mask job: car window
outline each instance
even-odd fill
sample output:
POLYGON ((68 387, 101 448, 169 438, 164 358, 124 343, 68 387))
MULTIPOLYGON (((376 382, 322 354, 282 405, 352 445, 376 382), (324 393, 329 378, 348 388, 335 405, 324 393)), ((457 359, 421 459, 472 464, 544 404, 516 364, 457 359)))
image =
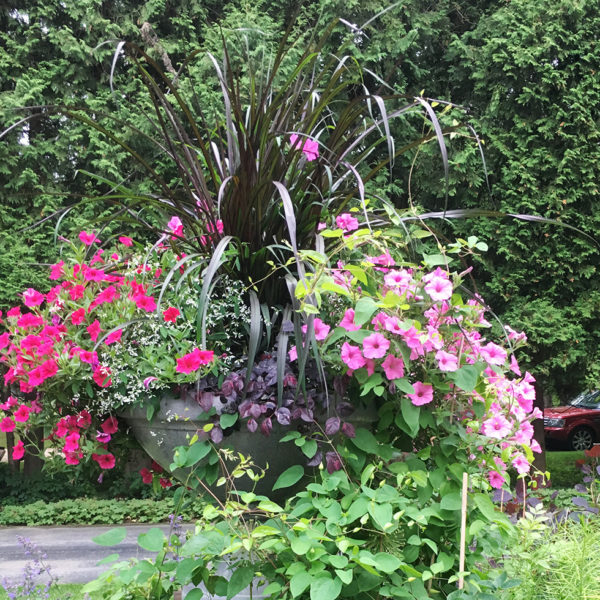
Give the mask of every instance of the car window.
POLYGON ((580 394, 569 403, 570 405, 575 406, 582 408, 599 409, 600 407, 600 390, 590 392, 585 392, 580 394))

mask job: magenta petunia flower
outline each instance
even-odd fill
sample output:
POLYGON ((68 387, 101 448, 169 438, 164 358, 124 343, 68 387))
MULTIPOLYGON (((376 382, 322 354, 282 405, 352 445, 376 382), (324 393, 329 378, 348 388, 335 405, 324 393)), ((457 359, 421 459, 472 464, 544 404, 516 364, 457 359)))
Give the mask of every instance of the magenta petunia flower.
POLYGON ((365 358, 382 358, 387 353, 390 343, 381 333, 374 333, 363 340, 363 351, 365 358))
POLYGON ((319 145, 317 141, 307 138, 302 145, 302 142, 297 134, 293 134, 289 137, 293 148, 297 149, 301 149, 305 156, 307 161, 312 161, 319 157, 319 145))
POLYGON ((8 417, 6 417, 1 420, 0 421, 0 431, 7 433, 13 432, 16 426, 15 422, 12 418, 8 417))
POLYGON ((414 389, 415 390, 413 394, 407 394, 407 396, 415 406, 419 406, 431 403, 433 399, 433 386, 430 384, 426 384, 422 382, 417 381, 412 384, 414 389))
POLYGON ((170 307, 164 311, 163 312, 163 317, 165 322, 170 322, 175 323, 177 319, 180 315, 180 310, 175 307, 170 307))
POLYGON ((108 345, 120 341, 122 336, 123 330, 119 329, 111 333, 106 337, 105 342, 108 345))
POLYGON ((507 354, 505 350, 500 346, 491 342, 480 348, 480 354, 488 364, 493 365, 503 365, 507 358, 507 354))
POLYGON ((133 241, 131 237, 125 236, 121 236, 117 239, 119 239, 119 242, 128 247, 131 247, 133 243, 133 241))
MULTIPOLYGON (((330 327, 326 324, 319 318, 315 318, 313 322, 313 326, 316 340, 319 341, 325 340, 330 331, 330 327)), ((302 331, 305 335, 307 331, 307 325, 302 325, 302 331)))
POLYGON ((23 300, 25 305, 29 307, 33 307, 38 306, 44 302, 45 296, 36 290, 32 288, 28 288, 23 294, 23 300))
POLYGON ((13 447, 12 459, 15 460, 19 460, 23 458, 24 454, 24 447, 23 443, 20 439, 13 447))
POLYGON ((82 243, 87 246, 89 246, 93 244, 94 243, 100 243, 100 241, 96 236, 94 233, 89 233, 85 231, 81 231, 79 234, 79 238, 82 243))

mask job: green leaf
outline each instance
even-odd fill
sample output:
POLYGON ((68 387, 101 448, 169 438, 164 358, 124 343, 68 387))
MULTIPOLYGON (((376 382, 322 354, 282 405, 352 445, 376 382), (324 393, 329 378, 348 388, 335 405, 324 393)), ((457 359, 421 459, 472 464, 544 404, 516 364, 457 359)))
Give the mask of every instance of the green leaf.
POLYGON ((377 309, 377 305, 375 301, 371 298, 367 296, 362 296, 358 301, 355 306, 355 311, 354 322, 360 326, 367 322, 373 314, 377 309))
POLYGON ((103 546, 112 546, 116 545, 120 543, 124 540, 126 536, 126 532, 125 528, 114 528, 91 539, 96 544, 103 546))
POLYGON ((190 446, 188 450, 184 466, 189 467, 195 465, 211 451, 211 445, 207 442, 202 442, 198 441, 190 446))
POLYGON ((166 538, 162 530, 156 527, 151 529, 147 532, 143 533, 138 536, 138 543, 142 548, 152 552, 159 552, 163 547, 164 542, 166 538))
POLYGON ((113 553, 106 557, 96 563, 97 566, 107 564, 116 560, 120 557, 118 553, 113 553))
POLYGON ((386 573, 392 573, 398 569, 402 563, 400 559, 393 555, 383 552, 375 554, 374 559, 375 563, 374 565, 377 569, 386 573))
POLYGON ((234 425, 238 419, 238 414, 237 412, 233 414, 226 414, 224 413, 220 415, 220 425, 224 430, 234 425))
POLYGON ((341 580, 337 578, 333 579, 322 577, 313 580, 310 586, 310 600, 335 600, 341 592, 342 584, 341 580))
POLYGON ((409 429, 408 433, 413 437, 415 437, 419 430, 419 423, 420 407, 414 405, 407 397, 401 397, 401 413, 409 429))
POLYGON ((444 495, 441 500, 440 504, 441 508, 445 510, 449 510, 453 511, 460 510, 462 505, 461 496, 460 492, 456 491, 444 495))
POLYGON ((305 571, 303 571, 296 574, 291 578, 290 583, 290 590, 294 598, 303 593, 306 588, 312 583, 312 576, 305 571))
POLYGON ((379 528, 384 531, 388 529, 390 523, 393 523, 393 512, 391 504, 386 503, 382 504, 371 502, 369 505, 368 511, 379 528))
POLYGON ((205 592, 199 588, 194 588, 187 593, 185 597, 185 600, 202 600, 204 596, 205 592))
POLYGON ((250 585, 254 577, 255 573, 253 567, 247 566, 236 569, 230 578, 227 587, 227 600, 229 600, 235 596, 250 585))
POLYGON ((317 441, 310 439, 303 444, 301 449, 304 454, 308 459, 313 458, 316 453, 318 449, 317 441))
POLYGON ((290 545, 293 552, 298 555, 305 555, 309 551, 312 546, 312 541, 305 537, 293 537, 290 545))
POLYGON ((273 486, 273 490, 289 487, 295 484, 303 477, 304 473, 304 467, 301 465, 295 465, 285 470, 278 478, 273 486))
POLYGON ((343 583, 343 584, 348 585, 352 582, 353 576, 353 571, 349 570, 335 569, 335 572, 338 577, 343 583))
POLYGON ((394 383, 398 389, 406 394, 414 394, 415 392, 413 385, 405 378, 400 379, 394 379, 394 383))
POLYGON ((355 433, 356 433, 355 437, 351 439, 352 443, 358 448, 365 452, 373 454, 377 454, 378 450, 378 443, 376 439, 371 432, 363 428, 358 428, 355 433))
POLYGON ((474 390, 476 386, 480 371, 475 365, 466 365, 449 375, 449 376, 459 388, 466 392, 470 392, 474 390))

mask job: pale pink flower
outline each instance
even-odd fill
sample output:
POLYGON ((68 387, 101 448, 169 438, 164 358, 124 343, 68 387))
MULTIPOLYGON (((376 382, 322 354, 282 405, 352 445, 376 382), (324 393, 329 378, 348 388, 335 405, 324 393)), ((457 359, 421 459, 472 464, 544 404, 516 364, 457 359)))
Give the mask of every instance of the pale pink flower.
POLYGON ((404 269, 399 270, 390 270, 384 277, 384 282, 386 286, 393 289, 397 289, 402 291, 407 289, 411 286, 412 282, 412 274, 408 271, 404 269))
POLYGON ((500 414, 498 414, 482 423, 482 433, 488 437, 496 439, 502 439, 507 437, 511 432, 514 426, 505 417, 500 414))
POLYGON ((511 463, 512 465, 517 471, 520 474, 528 473, 530 470, 530 463, 522 453, 518 453, 513 456, 511 463))
POLYGON ((289 351, 288 353, 288 357, 290 362, 293 362, 297 360, 297 348, 296 346, 292 346, 289 351))
POLYGON ((392 317, 390 316, 385 322, 384 328, 391 333, 398 335, 403 335, 401 334, 405 331, 401 328, 400 321, 397 317, 392 317))
POLYGON ((398 358, 391 354, 388 354, 382 364, 382 367, 388 380, 401 379, 404 375, 404 364, 402 358, 398 358))
POLYGON ((451 282, 447 278, 435 276, 431 278, 426 284, 424 288, 428 295, 435 301, 439 301, 448 300, 452 295, 453 287, 451 282))
POLYGON ((438 367, 441 371, 450 372, 455 372, 458 368, 458 357, 442 350, 440 350, 436 353, 435 357, 438 362, 438 367))
POLYGON ((390 343, 381 333, 374 333, 363 340, 363 351, 365 358, 382 358, 387 353, 390 343))
POLYGON ((510 364, 510 370, 516 374, 517 376, 521 376, 521 372, 517 361, 514 355, 514 354, 511 355, 510 364))
POLYGON ((415 390, 413 394, 407 394, 407 396, 415 406, 419 406, 427 404, 433 401, 433 386, 430 384, 426 384, 422 382, 417 381, 412 384, 414 389, 415 390))
POLYGON ((365 365, 365 359, 362 354, 360 348, 352 345, 346 342, 342 345, 341 352, 341 359, 350 369, 355 370, 361 368, 365 365))
POLYGON ((505 350, 500 346, 491 342, 480 348, 480 354, 488 364, 493 365, 503 365, 507 358, 507 354, 505 350))

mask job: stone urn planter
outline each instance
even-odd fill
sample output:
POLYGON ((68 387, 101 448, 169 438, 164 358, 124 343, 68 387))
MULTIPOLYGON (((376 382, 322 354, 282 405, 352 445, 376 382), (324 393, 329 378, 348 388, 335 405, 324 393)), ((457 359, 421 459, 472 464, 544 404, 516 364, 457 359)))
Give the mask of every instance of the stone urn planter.
MULTIPOLYGON (((207 423, 201 418, 204 414, 202 409, 191 394, 182 398, 165 395, 160 402, 160 407, 149 422, 144 406, 132 408, 120 414, 125 421, 133 435, 151 458, 168 472, 173 461, 174 449, 179 446, 187 446, 191 438, 207 423)), ((264 477, 256 484, 247 477, 241 477, 235 481, 237 491, 254 491, 258 494, 265 495, 276 501, 285 500, 295 488, 286 488, 273 491, 273 486, 281 474, 290 467, 297 464, 305 465, 308 459, 293 442, 279 442, 288 432, 296 430, 295 423, 287 427, 274 423, 270 436, 265 436, 259 432, 249 432, 244 423, 239 429, 228 432, 219 446, 228 447, 246 456, 251 456, 255 464, 262 468, 266 468, 264 477)), ((377 418, 377 413, 374 409, 357 411, 348 419, 355 427, 370 427, 377 418)), ((179 479, 184 479, 187 473, 183 468, 171 473, 179 479)), ((323 415, 323 424, 329 415, 323 415)), ((212 489, 219 496, 218 490, 212 489)))

